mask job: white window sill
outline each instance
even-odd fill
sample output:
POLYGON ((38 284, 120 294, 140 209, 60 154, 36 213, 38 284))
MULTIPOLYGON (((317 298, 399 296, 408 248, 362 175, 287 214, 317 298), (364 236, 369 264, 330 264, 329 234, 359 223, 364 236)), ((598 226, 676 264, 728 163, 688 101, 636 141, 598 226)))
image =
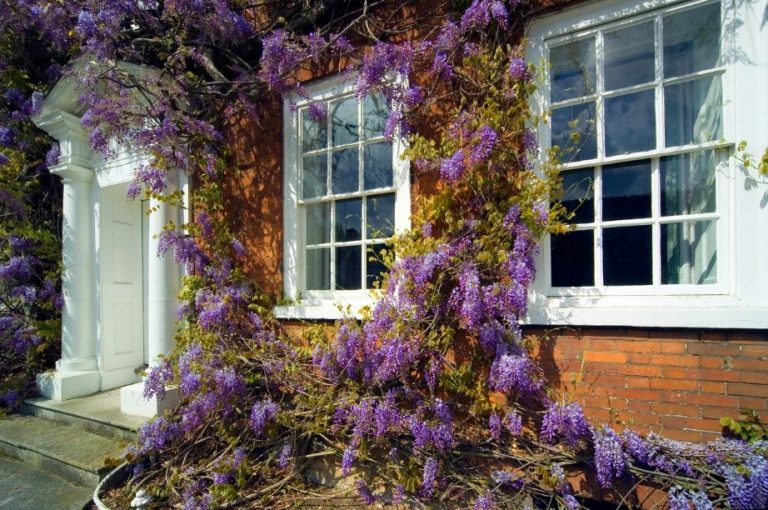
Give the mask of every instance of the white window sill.
POLYGON ((273 309, 276 319, 313 320, 338 320, 350 317, 361 318, 361 311, 365 308, 371 308, 377 300, 372 296, 366 295, 353 298, 341 298, 337 299, 321 298, 304 298, 297 304, 277 306, 273 309))

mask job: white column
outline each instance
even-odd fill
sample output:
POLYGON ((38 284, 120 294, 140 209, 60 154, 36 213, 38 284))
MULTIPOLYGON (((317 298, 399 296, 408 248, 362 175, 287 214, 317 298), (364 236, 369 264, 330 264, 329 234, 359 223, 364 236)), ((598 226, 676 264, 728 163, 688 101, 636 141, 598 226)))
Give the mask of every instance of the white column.
POLYGON ((175 226, 179 224, 179 208, 153 198, 150 202, 151 212, 149 216, 148 293, 148 313, 146 319, 148 323, 148 357, 150 365, 154 365, 160 355, 169 355, 174 345, 175 324, 177 316, 179 284, 181 276, 180 267, 175 261, 171 249, 162 257, 158 255, 158 249, 159 235, 171 221, 175 226))
POLYGON ((95 311, 96 307, 94 269, 95 258, 94 243, 94 222, 92 196, 93 171, 72 165, 53 171, 62 178, 63 190, 63 209, 62 250, 63 268, 62 289, 64 305, 62 312, 62 356, 57 365, 57 369, 65 372, 97 370, 96 358, 95 311))

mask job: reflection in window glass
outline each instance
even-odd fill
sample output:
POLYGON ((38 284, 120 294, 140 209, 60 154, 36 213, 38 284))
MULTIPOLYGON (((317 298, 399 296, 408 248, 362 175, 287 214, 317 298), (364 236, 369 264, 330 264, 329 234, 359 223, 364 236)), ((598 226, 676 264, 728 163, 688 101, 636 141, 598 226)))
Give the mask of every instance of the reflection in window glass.
POLYGON ((361 288, 361 276, 362 272, 361 263, 361 256, 362 248, 359 244, 354 246, 336 248, 336 290, 355 290, 361 288))
POLYGON ((594 286, 594 239, 592 230, 585 231, 575 231, 551 237, 551 265, 552 287, 590 286, 594 286))
POLYGON ((306 249, 306 262, 307 266, 306 279, 306 286, 307 290, 330 290, 330 248, 320 248, 316 249, 306 249))
POLYGON ((568 212, 575 213, 570 223, 591 223, 594 219, 594 171, 591 169, 568 171, 562 174, 564 195, 563 196, 562 203, 568 212))
POLYGON ((632 227, 608 228, 603 230, 603 279, 605 285, 648 285, 652 283, 652 232, 650 224, 632 227))
POLYGON ((651 82, 655 79, 654 45, 654 23, 650 21, 641 24, 607 33, 604 37, 605 52, 604 63, 604 86, 606 90, 613 90, 635 85, 651 82))
POLYGON ((314 198, 326 195, 327 191, 327 154, 321 154, 316 156, 303 157, 303 198, 314 198))
POLYGON ((332 131, 332 142, 334 146, 352 143, 358 141, 358 103, 355 96, 332 103, 331 109, 332 131))
POLYGON ((716 225, 714 221, 692 221, 662 225, 661 238, 662 262, 662 284, 713 284, 717 282, 716 225))
POLYGON ((332 158, 332 193, 337 194, 355 192, 359 190, 358 148, 353 148, 334 152, 332 158))
POLYGON ((720 3, 714 3, 663 17, 663 31, 664 77, 671 77, 680 76, 716 67, 719 63, 721 23, 720 18, 720 3))
POLYGON ((714 212, 716 208, 715 172, 717 164, 716 151, 703 151, 690 154, 684 154, 661 158, 661 216, 668 216, 714 212))
POLYGON ((655 94, 652 89, 605 99, 605 140, 607 156, 656 149, 655 130, 655 110, 654 106, 655 94))
POLYGON ((667 86, 664 90, 665 100, 665 142, 668 147, 719 140, 722 136, 722 93, 720 77, 715 76, 667 86))
POLYGON ((385 142, 381 143, 369 144, 364 146, 364 189, 368 190, 392 186, 393 180, 392 155, 392 144, 385 142))
POLYGON ((594 93, 596 80, 595 53, 595 41, 593 37, 550 49, 550 87, 551 101, 555 102, 585 96, 594 93))
POLYGON ((366 139, 383 136, 388 116, 388 110, 385 97, 381 94, 367 95, 363 102, 363 134, 366 139))
POLYGON ((382 275, 386 273, 387 268, 382 261, 382 251, 386 248, 386 244, 376 244, 374 245, 369 245, 366 254, 367 259, 366 266, 366 270, 367 274, 366 279, 366 288, 374 288, 375 282, 381 279, 382 275))
POLYGON ((371 239, 376 238, 386 238, 394 235, 394 219, 395 197, 394 193, 367 198, 367 231, 366 236, 371 239))
POLYGON ((604 167, 602 176, 603 194, 603 220, 607 221, 640 218, 647 218, 651 216, 651 164, 649 159, 635 162, 608 166, 604 167))
POLYGON ((354 199, 335 201, 335 241, 340 242, 359 241, 362 236, 362 199, 358 198, 354 199))
POLYGON ((554 109, 551 118, 551 145, 560 147, 563 151, 563 161, 574 161, 592 159, 597 156, 597 147, 595 133, 595 104, 592 102, 583 104, 554 109))
POLYGON ((306 211, 307 220, 306 236, 308 245, 312 245, 326 243, 330 242, 331 221, 330 214, 330 203, 320 203, 318 204, 311 204, 307 206, 306 211))
POLYGON ((310 118, 308 109, 304 109, 301 113, 302 143, 302 151, 305 152, 325 148, 327 145, 327 127, 325 123, 318 123, 310 118))

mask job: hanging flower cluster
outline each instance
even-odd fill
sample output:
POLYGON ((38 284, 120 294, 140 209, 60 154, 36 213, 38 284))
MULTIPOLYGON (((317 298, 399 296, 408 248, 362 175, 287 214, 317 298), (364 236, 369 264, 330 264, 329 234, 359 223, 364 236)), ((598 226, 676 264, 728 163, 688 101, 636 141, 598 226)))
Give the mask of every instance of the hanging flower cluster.
MULTIPOLYGON (((186 508, 244 505, 257 499, 276 505, 286 501, 314 462, 333 458, 365 503, 465 501, 476 509, 552 507, 575 509, 582 505, 568 479, 574 469, 589 469, 604 488, 646 481, 667 489, 669 508, 760 508, 768 503, 767 444, 726 441, 695 446, 588 423, 579 404, 564 402, 550 391, 522 331, 539 239, 547 232, 563 231, 556 162, 538 151, 528 99, 534 90, 536 70, 525 62, 517 35, 527 6, 516 0, 474 0, 458 11, 446 0, 424 8, 424 2, 282 2, 279 8, 222 0, 44 2, 37 0, 0 0, 6 12, 0 20, 0 173, 36 177, 58 162, 59 152, 29 124, 46 90, 69 62, 68 75, 79 86, 82 119, 93 149, 108 158, 121 146, 151 155, 151 162, 138 169, 127 195, 183 203, 172 182, 177 171, 187 172, 196 183, 193 222, 168 226, 159 236, 159 255, 172 257, 186 268, 176 350, 148 374, 147 396, 161 396, 170 382, 179 384, 181 407, 143 427, 127 458, 136 466, 131 484, 149 487, 161 502, 186 508), (375 306, 334 326, 307 326, 301 338, 269 317, 273 300, 259 291, 241 268, 247 250, 226 221, 224 182, 233 168, 228 139, 232 125, 268 119, 281 93, 308 96, 301 83, 317 69, 337 69, 353 83, 358 97, 381 92, 389 104, 384 136, 406 135, 415 175, 436 182, 435 190, 419 198, 411 231, 393 240, 384 257, 390 265, 375 306), (35 47, 34 57, 18 47, 35 47)), ((37 352, 54 338, 58 293, 54 223, 31 217, 30 196, 42 188, 1 186, 0 263, 0 364, 37 352)), ((324 104, 311 103, 308 115, 320 122, 328 116, 324 104)), ((18 393, 0 393, 6 405, 19 403, 18 393)))

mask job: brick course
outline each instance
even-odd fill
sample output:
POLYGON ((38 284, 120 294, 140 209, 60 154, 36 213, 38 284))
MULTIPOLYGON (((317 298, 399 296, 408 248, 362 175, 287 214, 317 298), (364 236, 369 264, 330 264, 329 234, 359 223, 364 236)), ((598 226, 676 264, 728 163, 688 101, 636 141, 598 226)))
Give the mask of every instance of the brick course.
POLYGON ((720 417, 727 415, 735 417, 741 407, 752 407, 768 419, 768 332, 729 330, 583 328, 571 328, 548 330, 538 327, 528 327, 526 333, 541 338, 534 354, 541 360, 547 379, 558 389, 582 404, 588 417, 599 421, 609 417, 615 427, 630 426, 645 432, 654 431, 679 440, 701 441, 713 439, 721 435, 720 417))

